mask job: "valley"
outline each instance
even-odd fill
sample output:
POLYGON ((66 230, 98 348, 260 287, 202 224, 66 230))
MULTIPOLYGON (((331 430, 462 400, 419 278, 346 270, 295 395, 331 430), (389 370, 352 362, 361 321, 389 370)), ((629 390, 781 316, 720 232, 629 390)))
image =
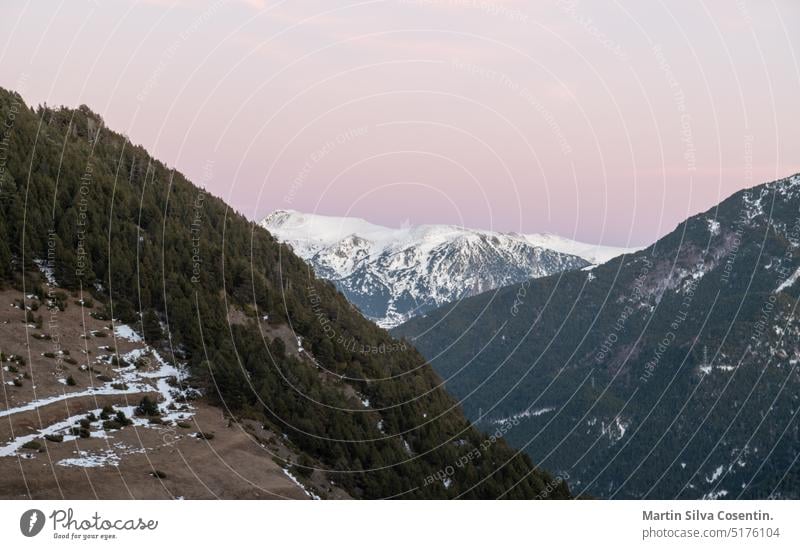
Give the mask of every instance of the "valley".
POLYGON ((530 281, 459 301, 414 319, 392 331, 422 350, 479 428, 515 420, 520 425, 508 431, 508 441, 557 473, 568 475, 576 493, 606 498, 705 499, 797 498, 800 491, 797 447, 800 442, 800 381, 797 268, 800 263, 798 220, 800 209, 800 175, 737 192, 712 209, 692 217, 648 248, 610 261, 586 271, 574 271, 530 281))

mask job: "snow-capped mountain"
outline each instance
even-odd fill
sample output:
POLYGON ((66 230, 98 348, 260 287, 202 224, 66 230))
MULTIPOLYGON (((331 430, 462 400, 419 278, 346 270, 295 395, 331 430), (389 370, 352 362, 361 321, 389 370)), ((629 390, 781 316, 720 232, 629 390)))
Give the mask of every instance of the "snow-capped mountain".
POLYGON ((564 271, 578 269, 605 261, 629 250, 584 244, 553 235, 502 233, 443 225, 426 225, 394 229, 376 225, 359 218, 334 217, 280 210, 266 217, 261 224, 279 240, 287 244, 313 267, 318 276, 330 280, 367 316, 383 327, 392 327, 443 304, 507 285, 564 271))

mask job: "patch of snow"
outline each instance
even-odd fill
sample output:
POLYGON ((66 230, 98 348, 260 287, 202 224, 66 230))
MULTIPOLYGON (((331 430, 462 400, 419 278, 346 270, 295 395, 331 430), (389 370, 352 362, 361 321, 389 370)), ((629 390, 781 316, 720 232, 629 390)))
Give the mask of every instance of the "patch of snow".
POLYGON ((62 459, 56 463, 64 467, 70 467, 93 468, 112 466, 116 467, 122 462, 113 450, 106 450, 98 453, 93 453, 86 451, 80 451, 76 452, 79 457, 62 459))
POLYGON ((710 374, 713 370, 717 370, 726 372, 730 372, 735 370, 737 366, 731 365, 700 365, 699 370, 705 375, 710 374))
MULTIPOLYGON (((34 433, 18 437, 0 448, 0 457, 6 457, 16 455, 18 450, 27 443, 37 439, 42 438, 46 435, 57 434, 61 431, 67 431, 76 424, 75 423, 84 418, 87 414, 79 414, 71 417, 51 425, 34 433)), ((66 436, 64 440, 68 440, 66 436)))
POLYGON ((556 410, 556 407, 542 407, 544 408, 533 409, 529 409, 519 413, 513 415, 506 418, 497 419, 492 422, 494 424, 503 424, 512 421, 540 416, 544 414, 552 412, 556 410))
POLYGON ((616 436, 612 435, 612 438, 616 441, 622 440, 627 432, 628 424, 622 421, 619 416, 615 418, 615 424, 617 431, 616 436))
POLYGON ((764 215, 764 210, 762 200, 766 192, 766 188, 762 188, 758 197, 757 198, 751 197, 751 191, 746 192, 741 196, 745 206, 744 214, 749 222, 758 217, 764 215))
POLYGON ((774 290, 773 293, 778 293, 791 287, 795 284, 800 276, 800 266, 795 271, 774 290))
MULTIPOLYGON (((149 353, 154 359, 156 368, 146 371, 137 369, 135 365, 116 368, 119 379, 81 391, 77 391, 43 398, 12 408, 0 411, 0 418, 23 412, 31 411, 54 403, 87 396, 95 397, 99 395, 129 395, 158 392, 160 396, 158 403, 162 411, 161 417, 165 422, 184 420, 193 416, 194 412, 190 405, 178 403, 176 399, 200 393, 191 387, 173 387, 169 380, 174 379, 179 384, 187 379, 188 374, 183 366, 175 366, 166 361, 155 349, 147 347, 133 350, 122 356, 132 364, 136 359, 149 353), (122 384, 123 388, 113 388, 118 384, 122 384)), ((88 414, 80 414, 48 426, 35 433, 18 437, 0 448, 0 456, 13 456, 26 443, 49 434, 64 434, 64 441, 75 440, 77 436, 70 434, 70 429, 88 414)), ((156 429, 163 428, 157 424, 150 424, 148 419, 135 416, 135 406, 115 407, 133 421, 133 426, 156 429)), ((81 459, 95 459, 90 456, 81 456, 59 464, 66 466, 80 466, 81 459)), ((92 438, 108 438, 107 433, 102 428, 89 431, 92 438)), ((92 411, 96 416, 100 415, 101 409, 92 411)), ((59 379, 59 383, 66 384, 66 380, 59 379)))
POLYGON ((720 478, 724 471, 724 466, 720 465, 713 471, 710 477, 705 477, 705 481, 710 484, 715 482, 716 480, 720 478))
POLYGON ((613 443, 619 442, 625 435, 630 424, 617 416, 607 427, 603 421, 601 429, 602 434, 608 434, 610 440, 613 443))
POLYGON ((56 286, 57 283, 54 275, 54 271, 51 265, 46 260, 36 259, 32 261, 36 264, 36 265, 47 281, 48 285, 52 286, 56 286))
POLYGON ((115 336, 130 342, 138 343, 143 341, 143 338, 138 334, 129 326, 125 324, 117 324, 114 329, 115 336))
POLYGON ((304 485, 287 469, 289 468, 283 468, 283 473, 298 486, 300 487, 307 496, 315 500, 321 499, 315 494, 306 489, 304 485))
POLYGON ((141 385, 131 386, 127 389, 115 389, 111 387, 111 382, 104 385, 82 391, 73 392, 35 400, 25 404, 12 408, 4 410, 0 410, 0 418, 9 416, 20 412, 33 411, 40 407, 74 398, 89 396, 112 395, 120 395, 133 394, 153 391, 152 387, 148 385, 141 385))

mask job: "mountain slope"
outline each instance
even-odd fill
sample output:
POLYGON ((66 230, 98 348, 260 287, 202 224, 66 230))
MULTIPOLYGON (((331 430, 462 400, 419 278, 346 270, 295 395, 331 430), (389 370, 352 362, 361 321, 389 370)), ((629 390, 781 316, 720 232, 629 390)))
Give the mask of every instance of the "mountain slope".
POLYGON ((609 259, 628 250, 586 245, 552 235, 519 235, 467 229, 452 226, 432 225, 395 229, 378 226, 356 218, 332 217, 279 210, 264 219, 262 225, 309 263, 320 277, 333 281, 343 294, 368 317, 385 327, 390 327, 449 302, 528 279, 585 267, 601 258, 609 259))
POLYGON ((689 219, 649 248, 608 262, 590 271, 569 272, 520 284, 443 307, 396 329, 393 334, 408 337, 432 363, 473 420, 483 427, 519 421, 507 438, 541 463, 568 476, 576 491, 604 497, 691 498, 799 497, 798 460, 800 453, 800 375, 800 324, 795 310, 800 292, 800 176, 796 176, 736 193, 714 209, 689 219))
MULTIPOLYGON (((415 349, 403 346, 361 316, 330 283, 316 279, 305 263, 260 228, 114 132, 105 129, 101 118, 84 106, 77 109, 28 108, 17 94, 0 89, 0 118, 5 121, 0 196, 0 284, 26 295, 48 296, 48 284, 58 284, 64 291, 47 301, 48 313, 92 300, 97 314, 108 321, 127 323, 170 363, 187 372, 185 382, 201 390, 206 402, 237 421, 249 420, 284 439, 298 457, 287 466, 299 476, 322 475, 352 496, 366 498, 567 497, 566 485, 534 467, 527 457, 514 454, 498 437, 490 438, 474 429, 440 386, 436 376, 415 349)), ((31 358, 24 366, 32 377, 42 367, 31 358)), ((113 364, 120 365, 119 351, 108 349, 113 364)), ((12 337, 2 327, 0 338, 12 337)))

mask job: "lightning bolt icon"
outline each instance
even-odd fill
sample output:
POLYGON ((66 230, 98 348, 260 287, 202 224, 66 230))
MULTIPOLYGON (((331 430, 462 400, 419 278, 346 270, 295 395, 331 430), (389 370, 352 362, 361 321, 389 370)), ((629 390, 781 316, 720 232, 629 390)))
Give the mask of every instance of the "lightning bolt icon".
POLYGON ((36 513, 32 513, 30 517, 30 521, 29 526, 28 533, 32 532, 34 526, 36 525, 38 518, 36 513))

